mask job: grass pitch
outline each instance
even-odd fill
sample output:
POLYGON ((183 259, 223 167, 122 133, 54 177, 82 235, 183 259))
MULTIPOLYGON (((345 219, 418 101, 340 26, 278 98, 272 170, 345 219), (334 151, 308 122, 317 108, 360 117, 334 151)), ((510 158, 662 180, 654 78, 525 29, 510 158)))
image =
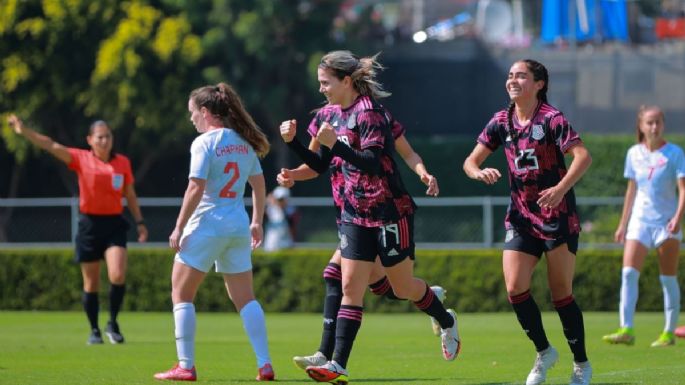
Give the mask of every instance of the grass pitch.
MULTIPOLYGON (((26 385, 75 384, 101 385, 118 384, 161 384, 151 377, 156 372, 170 368, 176 362, 172 313, 121 313, 120 324, 127 341, 122 345, 87 346, 88 327, 85 316, 78 312, 0 312, 0 384, 26 385)), ((384 384, 477 384, 482 385, 523 384, 534 360, 533 345, 521 331, 513 313, 479 314, 461 314, 458 319, 464 348, 455 362, 445 362, 441 356, 439 339, 432 335, 428 318, 417 312, 410 314, 366 314, 348 366, 351 384, 379 385, 384 384)), ((607 345, 600 337, 616 329, 618 315, 613 313, 585 313, 588 353, 594 369, 593 384, 685 384, 685 340, 680 339, 674 347, 650 349, 649 344, 657 337, 663 326, 663 313, 639 313, 636 318, 636 345, 631 347, 607 345)), ((238 314, 199 313, 196 355, 199 383, 220 384, 254 383, 256 364, 238 314)), ((314 383, 290 362, 293 355, 311 354, 318 347, 321 317, 315 314, 266 314, 271 353, 278 382, 282 384, 314 383)), ((547 384, 569 384, 572 357, 564 339, 556 313, 545 313, 543 317, 550 341, 560 351, 560 362, 548 372, 547 384)))

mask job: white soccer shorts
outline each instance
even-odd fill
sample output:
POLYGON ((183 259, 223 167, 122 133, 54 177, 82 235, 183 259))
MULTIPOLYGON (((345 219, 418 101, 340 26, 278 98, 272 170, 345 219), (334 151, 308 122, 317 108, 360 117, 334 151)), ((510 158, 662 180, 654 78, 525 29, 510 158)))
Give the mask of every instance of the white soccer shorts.
POLYGON ((189 266, 206 273, 210 270, 214 263, 216 267, 216 272, 232 274, 248 271, 252 269, 251 258, 251 236, 245 236, 232 237, 226 236, 217 237, 194 233, 183 235, 180 243, 181 251, 176 254, 175 260, 189 266))
POLYGON ((681 241, 682 239, 682 230, 675 234, 670 233, 665 226, 648 225, 634 221, 630 221, 626 234, 626 240, 637 240, 649 249, 658 247, 665 241, 671 238, 681 241))

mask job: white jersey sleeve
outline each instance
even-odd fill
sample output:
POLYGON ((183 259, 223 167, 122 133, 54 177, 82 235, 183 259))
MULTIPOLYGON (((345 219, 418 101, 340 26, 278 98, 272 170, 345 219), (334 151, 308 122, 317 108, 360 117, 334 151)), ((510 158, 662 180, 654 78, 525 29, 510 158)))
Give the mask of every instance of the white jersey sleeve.
POLYGON ((250 171, 249 176, 251 176, 263 174, 263 170, 262 170, 260 161, 259 161, 258 157, 255 156, 251 172, 250 171))
POLYGON ((685 178, 685 154, 681 148, 677 146, 675 146, 677 149, 677 157, 675 162, 677 175, 677 178, 685 178))
POLYGON ((626 155, 624 169, 624 177, 627 179, 636 179, 635 172, 634 168, 632 166, 632 159, 633 157, 632 152, 636 151, 636 146, 632 146, 628 151, 626 155))
POLYGON ((191 155, 191 160, 189 174, 189 178, 197 178, 206 180, 209 170, 209 152, 207 147, 205 141, 201 140, 202 136, 200 136, 193 141, 190 151, 191 155))

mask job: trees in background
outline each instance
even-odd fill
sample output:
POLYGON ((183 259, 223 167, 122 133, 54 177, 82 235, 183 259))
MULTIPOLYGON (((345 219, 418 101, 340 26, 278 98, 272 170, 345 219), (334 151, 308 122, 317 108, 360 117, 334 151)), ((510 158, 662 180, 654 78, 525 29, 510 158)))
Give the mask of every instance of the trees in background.
MULTIPOLYGON (((338 11, 340 1, 270 0, 109 0, 31 1, 7 0, 0 3, 0 112, 3 116, 2 137, 7 151, 13 155, 12 170, 0 171, 0 180, 8 180, 7 185, 0 187, 0 196, 16 196, 20 185, 36 181, 22 181, 24 162, 32 158, 28 143, 14 136, 5 122, 4 114, 15 111, 33 127, 66 145, 84 147, 88 124, 97 119, 106 119, 115 130, 115 147, 132 158, 140 191, 162 195, 163 186, 145 185, 144 181, 168 173, 169 163, 180 156, 185 160, 188 145, 195 133, 188 120, 187 98, 190 91, 201 85, 226 81, 234 85, 262 128, 274 138, 278 121, 311 106, 316 90, 315 68, 322 53, 332 48, 331 21, 338 11)), ((63 185, 75 195, 75 185, 70 182, 69 172, 61 166, 63 185)))

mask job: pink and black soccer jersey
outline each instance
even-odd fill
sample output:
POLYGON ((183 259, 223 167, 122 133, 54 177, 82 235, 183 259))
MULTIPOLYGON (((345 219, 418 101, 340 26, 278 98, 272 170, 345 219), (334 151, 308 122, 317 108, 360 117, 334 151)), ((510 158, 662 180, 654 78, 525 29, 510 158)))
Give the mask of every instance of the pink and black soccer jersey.
POLYGON ((308 127, 309 134, 315 138, 322 123, 327 122, 333 126, 339 140, 357 150, 362 150, 373 147, 382 148, 381 163, 381 171, 379 175, 370 175, 361 171, 353 165, 334 155, 329 168, 333 196, 339 222, 351 223, 367 227, 374 227, 395 221, 414 212, 416 206, 404 187, 392 155, 394 151, 394 140, 403 135, 405 130, 401 124, 394 119, 384 107, 367 96, 359 96, 352 105, 342 110, 339 105, 328 105, 319 110, 308 127))
POLYGON ((493 151, 503 145, 508 164, 511 199, 505 220, 505 228, 524 231, 540 239, 555 239, 580 232, 580 227, 573 190, 569 190, 556 208, 541 208, 537 203, 540 191, 557 185, 567 172, 563 155, 573 146, 582 143, 580 138, 560 111, 543 102, 532 120, 525 126, 518 125, 515 113, 511 113, 514 127, 513 135, 508 131, 507 110, 497 112, 476 140, 493 151))

